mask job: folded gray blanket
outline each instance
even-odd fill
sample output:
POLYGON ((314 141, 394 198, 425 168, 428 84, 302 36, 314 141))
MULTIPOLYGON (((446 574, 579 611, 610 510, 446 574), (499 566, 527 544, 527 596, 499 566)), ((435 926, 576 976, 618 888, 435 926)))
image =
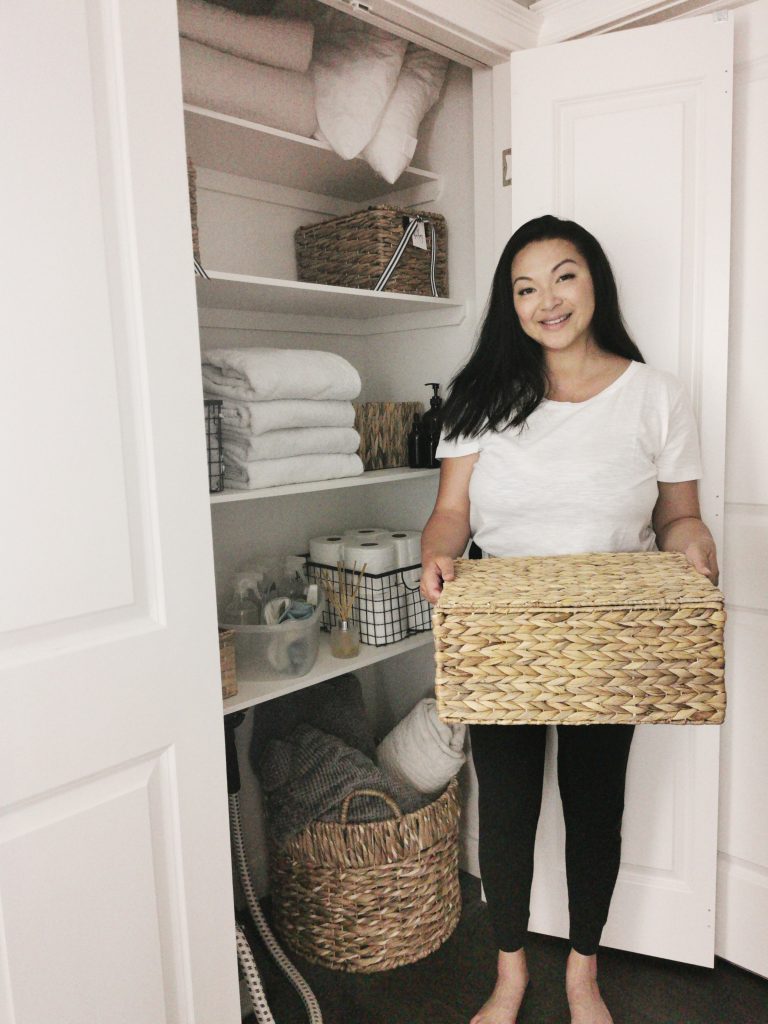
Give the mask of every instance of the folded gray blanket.
MULTIPOLYGON (((360 751, 348 745, 338 738, 307 724, 299 724, 287 739, 276 739, 269 742, 259 765, 271 837, 280 845, 315 820, 339 821, 342 802, 346 796, 360 789, 374 789, 382 791, 393 798, 404 813, 416 810, 430 802, 431 798, 388 776, 360 751)), ((364 796, 351 801, 348 816, 350 822, 378 821, 392 816, 392 810, 385 802, 374 797, 364 796)))
POLYGON ((305 723, 338 737, 348 745, 364 753, 371 761, 375 761, 376 741, 366 713, 359 679, 354 674, 344 674, 261 705, 255 709, 250 753, 252 766, 255 772, 260 773, 260 761, 270 740, 288 738, 298 724, 305 723))

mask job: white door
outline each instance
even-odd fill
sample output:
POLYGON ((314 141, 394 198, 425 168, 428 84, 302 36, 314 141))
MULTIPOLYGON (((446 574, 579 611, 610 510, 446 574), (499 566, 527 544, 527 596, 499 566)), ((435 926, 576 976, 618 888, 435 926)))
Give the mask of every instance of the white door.
POLYGON ((765 240, 768 235, 768 132, 768 0, 760 0, 734 11, 735 33, 732 269, 725 528, 727 621, 726 636, 731 694, 729 712, 722 739, 717 926, 717 954, 768 978, 768 766, 765 741, 768 725, 765 679, 768 660, 768 463, 764 440, 768 435, 768 405, 765 399, 765 382, 768 377, 768 350, 763 320, 765 240))
POLYGON ((43 0, 34 4, 3 3, 0 12, 0 63, 3 142, 0 279, 4 365, 0 380, 4 493, 0 513, 0 1020, 4 1024, 233 1022, 239 1020, 213 576, 174 3, 169 0, 43 0))
MULTIPOLYGON (((705 471, 700 490, 703 513, 722 551, 725 404, 728 321, 732 25, 725 13, 519 52, 511 56, 512 150, 512 226, 548 211, 581 222, 600 239, 615 267, 628 328, 649 363, 677 374, 689 389, 699 421, 705 471)), ((702 965, 713 964, 716 861, 719 730, 715 727, 638 727, 630 759, 622 867, 603 941, 606 945, 702 965)), ((562 823, 551 763, 540 829, 531 928, 548 934, 567 935, 562 823)))

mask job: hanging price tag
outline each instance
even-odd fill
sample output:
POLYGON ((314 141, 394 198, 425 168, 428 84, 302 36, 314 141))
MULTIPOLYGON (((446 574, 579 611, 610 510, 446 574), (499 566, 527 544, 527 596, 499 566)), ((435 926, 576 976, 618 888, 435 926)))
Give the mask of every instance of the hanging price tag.
POLYGON ((419 222, 416 227, 412 236, 412 245, 423 250, 427 250, 426 226, 424 222, 419 222))

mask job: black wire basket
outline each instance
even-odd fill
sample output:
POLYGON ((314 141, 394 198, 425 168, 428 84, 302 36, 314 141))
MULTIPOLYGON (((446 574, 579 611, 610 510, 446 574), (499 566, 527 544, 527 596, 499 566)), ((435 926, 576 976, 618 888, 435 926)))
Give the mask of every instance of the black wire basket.
POLYGON ((214 399, 204 399, 209 487, 209 493, 216 493, 223 490, 224 482, 224 467, 222 446, 221 417, 222 401, 214 399))
MULTIPOLYGON (((359 630, 361 643, 376 646, 382 646, 400 641, 406 637, 431 630, 431 606, 419 593, 420 564, 416 564, 377 574, 367 573, 362 574, 352 613, 352 621, 359 630)), ((322 586, 322 578, 329 578, 333 585, 338 586, 339 571, 337 567, 307 560, 307 574, 309 582, 322 586)), ((338 616, 328 601, 322 622, 323 628, 329 630, 340 622, 338 616)), ((345 567, 346 585, 349 591, 358 574, 345 567)))

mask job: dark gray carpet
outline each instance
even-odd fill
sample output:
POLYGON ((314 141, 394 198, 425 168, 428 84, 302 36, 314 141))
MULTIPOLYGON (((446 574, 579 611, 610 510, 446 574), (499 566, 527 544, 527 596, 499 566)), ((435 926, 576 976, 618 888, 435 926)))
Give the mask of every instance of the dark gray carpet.
MULTIPOLYGON (((463 912, 459 926, 442 948, 421 962, 391 971, 368 975, 353 975, 321 968, 292 957, 318 998, 325 1024, 467 1024, 494 986, 496 953, 485 906, 481 900, 478 880, 462 874, 463 912)), ((768 1024, 768 982, 718 959, 713 971, 603 948, 599 955, 601 987, 616 1024, 768 1024)), ((519 1024, 568 1024, 569 1016, 563 985, 563 972, 569 945, 563 940, 532 934, 526 947, 532 983, 519 1024)), ((257 948, 258 961, 276 1024, 303 1024, 307 1019, 302 1004, 286 981, 257 948)))

